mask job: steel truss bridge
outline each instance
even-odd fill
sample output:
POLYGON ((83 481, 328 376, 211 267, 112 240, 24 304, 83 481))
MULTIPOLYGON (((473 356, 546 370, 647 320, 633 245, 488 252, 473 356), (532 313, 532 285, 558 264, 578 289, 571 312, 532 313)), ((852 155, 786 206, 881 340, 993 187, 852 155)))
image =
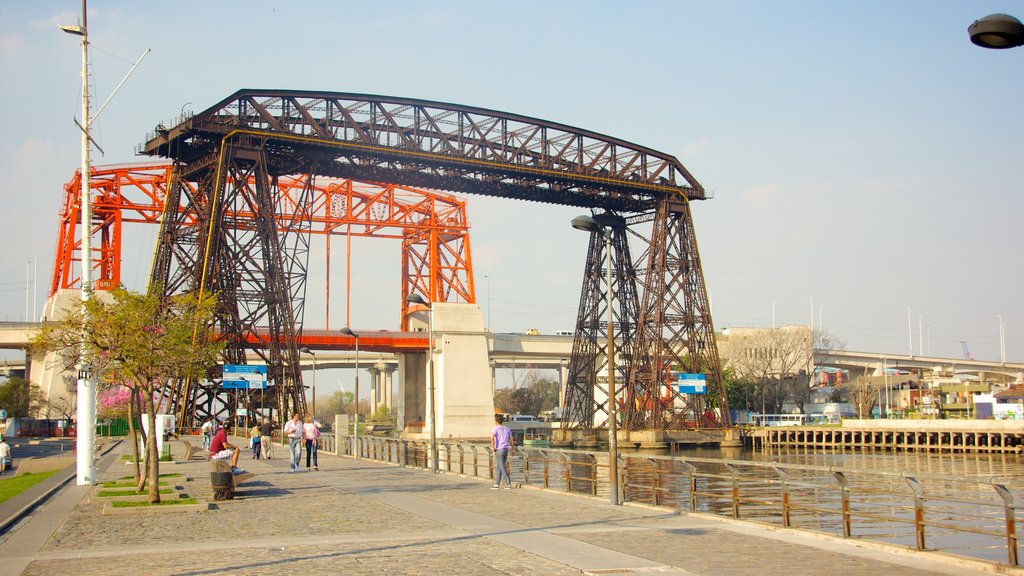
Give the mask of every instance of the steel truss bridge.
MULTIPOLYGON (((252 410, 305 411, 297 341, 302 336, 310 237, 314 235, 383 235, 385 227, 398 227, 403 243, 402 327, 408 325, 407 295, 418 294, 430 302, 476 302, 464 205, 458 198, 421 190, 432 189, 587 208, 612 231, 612 331, 617 342, 615 390, 610 395, 606 384, 607 294, 603 271, 605 243, 601 233, 591 233, 565 400, 566 427, 589 429, 607 426, 608 397, 616 398, 627 429, 662 429, 728 426, 728 410, 689 202, 707 198, 703 188, 674 156, 583 129, 509 113, 440 102, 362 94, 269 90, 241 90, 203 111, 157 128, 137 151, 169 161, 158 166, 110 168, 110 176, 96 175, 93 230, 101 239, 92 259, 100 289, 118 283, 119 226, 127 217, 161 226, 150 280, 171 294, 187 291, 214 291, 221 295, 215 327, 226 341, 225 363, 244 363, 246 351, 256 352, 273 371, 265 405, 252 410), (678 394, 669 384, 677 372, 705 373, 709 386, 707 395, 678 394), (126 185, 142 192, 137 203, 126 202, 120 192, 126 185)), ((233 411, 231 399, 212 386, 185 381, 166 391, 183 427, 233 411)), ((68 184, 52 290, 75 285, 77 177, 68 184)))

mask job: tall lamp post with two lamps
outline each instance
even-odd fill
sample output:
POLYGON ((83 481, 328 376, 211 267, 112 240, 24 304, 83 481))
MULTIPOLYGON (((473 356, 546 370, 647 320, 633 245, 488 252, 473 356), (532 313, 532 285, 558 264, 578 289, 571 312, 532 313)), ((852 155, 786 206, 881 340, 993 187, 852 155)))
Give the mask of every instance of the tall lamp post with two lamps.
POLYGON ((428 352, 427 359, 426 376, 428 380, 428 385, 430 421, 430 434, 431 468, 434 473, 438 473, 438 455, 436 435, 435 382, 434 384, 433 368, 432 303, 428 302, 418 294, 410 294, 406 300, 409 303, 426 306, 428 310, 428 352))
POLYGON ((311 402, 311 410, 313 418, 316 419, 316 379, 317 363, 316 355, 312 350, 307 347, 303 347, 299 349, 300 353, 308 354, 312 356, 313 360, 312 385, 311 386, 312 397, 311 402))
POLYGON ((360 454, 358 444, 359 406, 359 334, 353 331, 347 326, 340 329, 340 333, 355 338, 355 367, 354 390, 354 412, 355 422, 353 428, 353 458, 358 459, 360 454))
POLYGON ((607 294, 607 381, 609 411, 609 479, 610 501, 612 505, 619 505, 619 489, 617 460, 618 456, 617 445, 617 415, 614 352, 613 286, 612 279, 611 241, 612 230, 610 226, 606 225, 587 215, 582 215, 572 219, 571 223, 573 228, 589 232, 602 232, 605 240, 605 255, 607 294))

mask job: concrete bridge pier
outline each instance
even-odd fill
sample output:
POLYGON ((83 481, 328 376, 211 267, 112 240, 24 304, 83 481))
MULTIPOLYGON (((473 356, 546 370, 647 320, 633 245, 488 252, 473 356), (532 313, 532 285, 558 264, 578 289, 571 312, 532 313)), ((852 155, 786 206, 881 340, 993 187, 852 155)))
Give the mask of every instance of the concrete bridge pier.
MULTIPOLYGON (((494 409, 491 382, 491 370, 488 360, 488 348, 482 313, 475 304, 433 303, 432 317, 434 342, 432 347, 437 426, 437 439, 479 439, 489 437, 493 424, 494 409)), ((406 353, 401 356, 399 367, 400 382, 398 395, 403 401, 396 416, 402 427, 403 437, 425 439, 430 435, 430 391, 427 376, 427 354, 406 353)), ((416 331, 428 331, 428 310, 421 310, 411 314, 410 329, 416 331)))

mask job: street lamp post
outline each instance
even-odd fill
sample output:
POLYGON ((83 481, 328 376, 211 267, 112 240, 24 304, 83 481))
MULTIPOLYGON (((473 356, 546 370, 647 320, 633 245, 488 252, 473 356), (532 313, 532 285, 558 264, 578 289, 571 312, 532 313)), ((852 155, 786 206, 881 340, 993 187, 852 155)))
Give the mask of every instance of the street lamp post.
POLYGON ((432 331, 432 303, 426 301, 419 294, 412 294, 407 297, 407 302, 426 306, 428 310, 428 340, 427 373, 429 397, 430 425, 431 468, 434 473, 438 473, 438 454, 436 436, 436 410, 435 381, 433 373, 433 351, 434 349, 432 331))
MULTIPOLYGON (((81 37, 82 55, 82 121, 80 125, 81 133, 81 223, 81 298, 84 316, 92 293, 91 205, 90 114, 90 105, 88 85, 88 45, 86 0, 82 0, 82 20, 80 26, 61 26, 62 31, 81 37)), ((94 450, 96 413, 95 402, 96 390, 95 381, 83 332, 81 357, 78 368, 77 400, 76 463, 77 485, 95 485, 96 479, 95 454, 94 450)))
POLYGON ((607 294, 607 382, 609 411, 609 481, 610 501, 611 505, 619 505, 619 488, 617 459, 618 455, 617 446, 617 415, 614 352, 613 286, 612 279, 611 241, 612 230, 610 226, 601 224, 591 216, 582 215, 572 219, 571 224, 573 228, 589 232, 602 232, 605 240, 605 255, 607 294))
POLYGON ((341 333, 355 338, 355 367, 354 390, 354 410, 355 422, 353 428, 353 458, 358 459, 360 455, 358 445, 359 406, 358 408, 359 398, 359 335, 346 326, 340 329, 341 333))
POLYGON ((1012 48, 1024 45, 1024 25, 1015 17, 1004 14, 991 14, 973 22, 968 28, 971 42, 980 47, 992 49, 1003 49, 1012 48))
POLYGON ((316 377, 317 363, 316 354, 307 347, 302 347, 299 352, 311 355, 313 359, 313 371, 311 391, 312 392, 311 407, 311 411, 315 420, 316 417, 316 377))

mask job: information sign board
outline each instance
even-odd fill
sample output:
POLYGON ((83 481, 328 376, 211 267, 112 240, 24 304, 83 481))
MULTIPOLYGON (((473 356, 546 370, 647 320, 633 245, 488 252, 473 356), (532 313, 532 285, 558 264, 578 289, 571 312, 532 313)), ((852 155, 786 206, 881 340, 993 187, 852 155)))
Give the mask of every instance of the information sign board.
POLYGON ((679 393, 690 394, 706 394, 706 374, 679 373, 677 381, 676 389, 679 393))
POLYGON ((254 389, 259 390, 266 388, 267 378, 267 365, 235 365, 225 364, 223 367, 223 379, 220 387, 227 389, 254 389))

